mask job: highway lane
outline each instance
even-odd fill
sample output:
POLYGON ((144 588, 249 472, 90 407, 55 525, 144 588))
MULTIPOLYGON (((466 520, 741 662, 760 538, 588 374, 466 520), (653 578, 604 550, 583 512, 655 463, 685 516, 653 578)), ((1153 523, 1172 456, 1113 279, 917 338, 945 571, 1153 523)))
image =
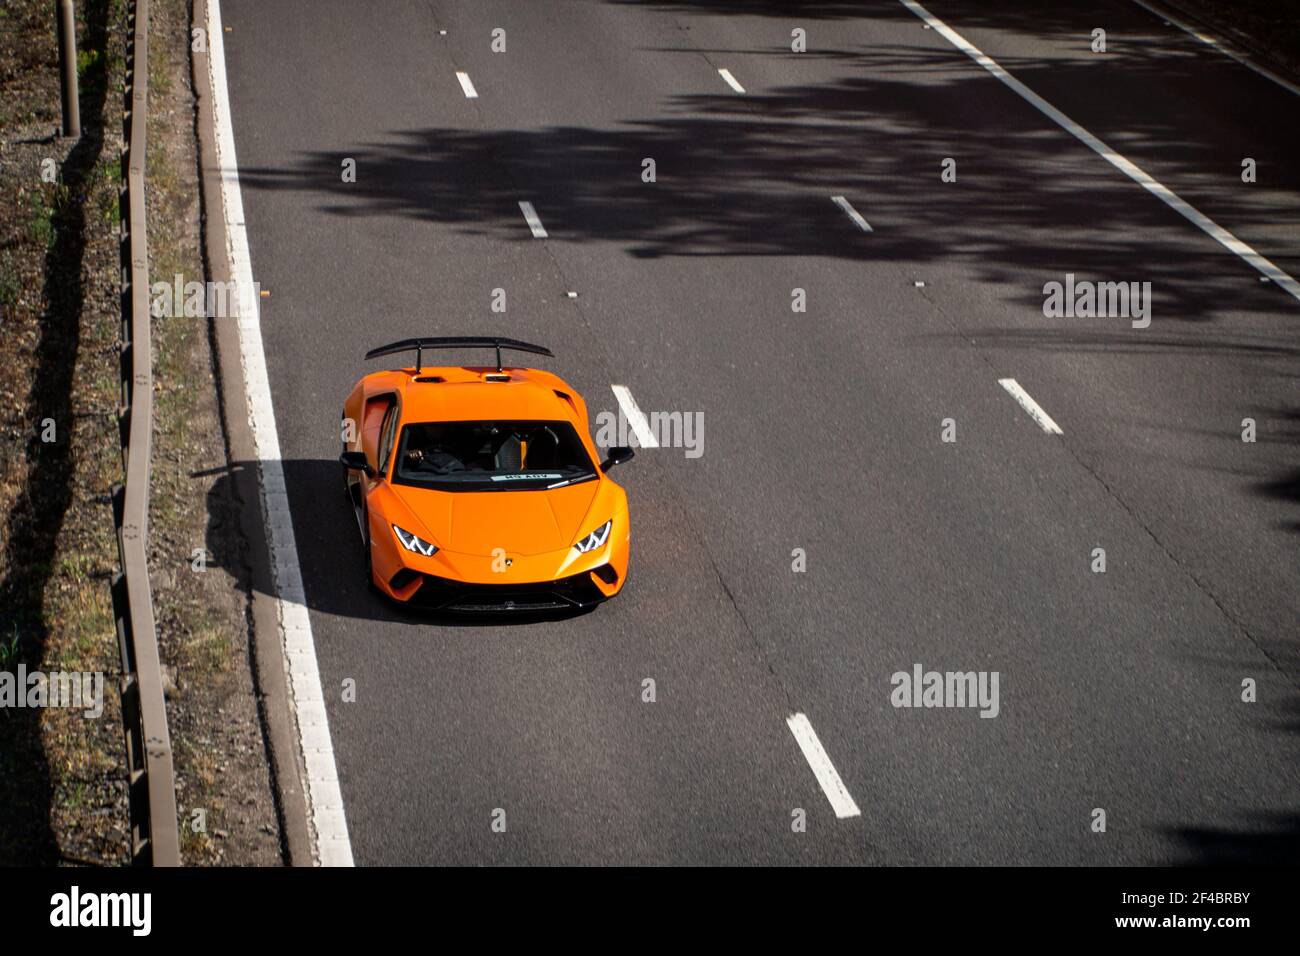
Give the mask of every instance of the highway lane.
MULTIPOLYGON (((1099 203, 1092 212, 1120 236, 1115 257, 1090 266, 1096 275, 1150 278, 1156 296, 1153 327, 1136 334, 1111 326, 1001 329, 968 325, 975 339, 1049 355, 1053 382, 1072 385, 1050 400, 1069 404, 1086 395, 1087 413, 1080 415, 1075 447, 1096 472, 1143 516, 1143 521, 1270 655, 1295 677, 1300 671, 1300 648, 1295 640, 1300 598, 1296 584, 1297 422, 1295 303, 1205 237, 1191 232, 1183 250, 1160 250, 1154 260, 1122 228, 1162 219, 1187 232, 1187 224, 1155 203, 1146 202, 1152 221, 1126 203, 1099 203), (1258 445, 1241 444, 1241 421, 1255 418, 1261 431, 1258 445), (1094 395, 1106 394, 1107 413, 1098 416, 1094 395)), ((1300 264, 1300 180, 1289 158, 1296 150, 1296 96, 1224 57, 1208 54, 1201 45, 1130 4, 1117 3, 1086 11, 1083 4, 1061 4, 1045 25, 1021 15, 1018 29, 996 29, 997 20, 965 4, 941 2, 931 8, 1005 65, 1075 119, 1294 276, 1300 264), (1092 20, 1108 25, 1113 65, 1081 58, 1078 38, 1092 20), (1257 185, 1241 183, 1241 157, 1253 156, 1263 172, 1257 185)), ((1077 256, 1055 256, 1048 275, 1010 286, 1029 301, 1045 279, 1088 268, 1077 256)), ((948 297, 948 306, 959 315, 963 292, 948 297)))
MULTIPOLYGON (((488 311, 490 291, 503 282, 510 290, 509 326, 491 328, 546 342, 565 358, 561 371, 598 406, 613 377, 596 339, 586 336, 544 247, 440 233, 413 217, 372 210, 366 183, 397 190, 397 201, 438 208, 472 192, 485 167, 472 158, 434 176, 365 160, 364 148, 412 125, 402 111, 444 109, 448 127, 475 123, 457 84, 452 97, 430 98, 423 84, 379 115, 377 103, 361 105, 370 125, 339 114, 338 105, 356 100, 349 66, 384 57, 425 57, 419 20, 396 26, 412 49, 392 49, 393 23, 376 23, 370 50, 343 7, 316 25, 327 32, 351 30, 359 62, 327 63, 299 36, 296 18, 245 29, 237 3, 225 7, 232 78, 255 64, 280 63, 285 71, 265 84, 232 88, 254 260, 260 281, 271 290, 263 321, 297 535, 325 688, 352 677, 360 688, 356 705, 329 704, 357 861, 367 863, 611 860, 861 860, 859 849, 817 835, 797 841, 789 829, 790 810, 800 806, 825 819, 821 795, 784 727, 788 706, 754 655, 705 557, 697 552, 672 490, 656 478, 654 461, 637 462, 625 472, 638 504, 636 587, 602 612, 560 624, 512 628, 431 628, 389 612, 365 593, 334 461, 338 411, 332 387, 365 371, 359 356, 378 340, 502 322, 488 311), (357 195, 333 188, 335 153, 355 147, 361 161, 357 195), (489 830, 497 806, 507 810, 508 837, 489 830), (641 703, 642 680, 656 679, 660 703, 641 703), (287 115, 278 106, 288 94, 312 101, 287 115), (315 186, 331 194, 326 209, 299 191, 315 186), (241 29, 256 42, 236 52, 241 29)), ((450 62, 439 78, 453 84, 450 62)))
MULTIPOLYGON (((754 316, 773 316, 774 323, 783 307, 789 288, 800 281, 796 272, 784 286, 773 281, 762 289, 763 275, 774 267, 769 262, 732 278, 725 271, 730 264, 709 263, 713 296, 692 287, 661 308, 657 306, 639 310, 640 303, 653 302, 656 288, 686 288, 670 281, 645 281, 647 265, 637 262, 631 267, 625 267, 626 257, 615 254, 596 270, 603 276, 619 276, 606 286, 621 293, 634 289, 628 303, 611 301, 606 304, 609 315, 627 317, 619 340, 636 342, 649 331, 664 325, 663 316, 709 315, 712 328, 725 327, 733 316, 731 333, 711 334, 709 343, 700 343, 693 338, 680 337, 678 350, 671 350, 668 342, 661 342, 656 352, 667 349, 665 366, 681 376, 683 367, 699 366, 700 389, 708 388, 708 382, 717 380, 717 369, 734 366, 760 376, 753 381, 754 388, 735 403, 741 409, 760 407, 769 402, 772 384, 761 370, 778 369, 782 380, 791 384, 780 392, 784 420, 773 426, 764 420, 765 436, 770 438, 772 448, 809 448, 827 449, 818 460, 827 473, 815 473, 786 487, 773 490, 773 481, 760 482, 762 486, 738 493, 747 502, 756 494, 764 501, 777 497, 776 505, 758 511, 736 509, 730 500, 747 476, 770 473, 770 448, 746 440, 753 427, 741 422, 724 422, 711 433, 737 437, 737 442, 726 446, 723 453, 707 455, 701 468, 682 463, 684 480, 691 475, 705 475, 697 484, 700 495, 712 495, 714 503, 704 510, 706 516, 718 515, 734 531, 719 548, 722 562, 733 572, 728 577, 736 592, 761 603, 762 612, 748 615, 759 622, 780 621, 782 625, 764 629, 771 633, 773 646, 792 644, 796 649, 789 652, 790 657, 802 658, 803 669, 807 670, 810 645, 816 647, 819 634, 832 635, 826 639, 833 647, 823 656, 828 670, 843 672, 856 678, 837 689, 837 693, 810 693, 812 700, 855 700, 864 697, 864 690, 856 683, 857 676, 870 672, 865 661, 861 669, 845 665, 860 647, 865 657, 872 645, 842 626, 838 628, 823 623, 824 609, 858 608, 867 594, 871 596, 893 589, 906 588, 909 578, 921 582, 909 602, 894 613, 883 615, 877 632, 903 634, 904 652, 915 653, 922 646, 913 632, 916 621, 925 619, 937 602, 941 606, 949 602, 958 609, 954 616, 961 626, 975 628, 971 651, 965 657, 977 656, 989 645, 987 636, 978 632, 980 622, 972 612, 970 598, 960 593, 936 600, 926 589, 934 590, 936 572, 934 556, 943 547, 943 543, 915 538, 913 527, 898 527, 899 517, 912 514, 916 508, 910 499, 887 506, 883 501, 873 510, 885 518, 886 527, 869 527, 849 533, 842 522, 854 520, 836 509, 835 502, 851 501, 864 487, 861 472, 848 472, 842 489, 822 496, 820 488, 809 485, 824 485, 839 471, 829 452, 837 446, 833 438, 821 441, 787 439, 780 429, 782 423, 807 435, 827 415, 827 409, 863 410, 869 423, 867 430, 854 430, 851 434, 866 441, 879 440, 882 432, 893 433, 892 421, 901 418, 898 443, 904 447, 918 444, 918 437, 933 435, 940 413, 932 412, 933 417, 915 422, 911 408, 927 408, 935 396, 935 385, 925 380, 923 395, 911 396, 896 410, 890 400, 894 394, 919 391, 906 380, 912 376, 929 374, 928 369, 912 369, 895 388, 882 388, 879 393, 873 387, 868 399, 863 399, 861 389, 879 384, 887 371, 879 367, 877 358, 884 351, 881 346, 891 338, 890 330, 900 314, 908 317, 902 323, 916 339, 945 335, 952 330, 918 328, 905 305, 893 301, 868 301, 866 314, 855 299, 861 300, 861 289, 868 289, 877 298, 880 289, 905 287, 908 272, 876 281, 862 272, 870 263, 858 264, 848 280, 851 290, 829 310, 832 316, 843 316, 845 329, 837 327, 825 342, 814 339, 826 316, 815 308, 813 322, 785 326, 791 334, 753 361, 739 361, 737 355, 745 355, 762 346, 747 340, 752 336, 754 316), (825 517, 824 533, 815 531, 807 536, 816 541, 818 550, 826 548, 828 539, 843 542, 848 554, 835 553, 830 566, 836 569, 835 593, 819 592, 813 601, 789 602, 785 594, 782 599, 766 603, 771 588, 781 588, 783 574, 762 576, 754 572, 754 554, 772 554, 774 556, 787 553, 790 527, 799 527, 801 522, 778 523, 778 531, 787 536, 782 543, 778 535, 765 536, 764 516, 798 515, 810 530, 818 527, 806 513, 812 497, 825 517), (873 312, 893 320, 873 329, 874 339, 870 350, 863 349, 861 367, 868 370, 871 381, 863 384, 858 365, 843 370, 844 374, 817 370, 827 363, 826 356, 842 354, 845 344, 854 340, 853 324, 864 319, 870 321, 873 312), (805 393, 822 375, 838 385, 849 384, 831 394, 805 393), (918 552, 913 576, 905 573, 906 563, 899 559, 913 548, 918 552), (864 560, 862 552, 877 550, 884 560, 876 563, 864 560), (879 587, 862 587, 873 573, 883 578, 879 587), (800 353, 800 343, 813 345, 806 360, 800 353), (762 293, 746 296, 736 290, 761 289, 762 293), (808 408, 795 404, 804 396, 808 399, 808 408), (710 471, 715 465, 724 471, 720 477, 710 471), (788 641, 789 633, 799 636, 802 640, 788 641), (905 538, 902 542, 894 540, 900 530, 905 538)), ((1017 773, 1017 764, 1004 758, 991 758, 986 747, 967 750, 975 766, 997 768, 999 780, 984 789, 1006 795, 1027 790, 1029 793, 1021 802, 1028 807, 1044 793, 1052 796, 1060 806, 1059 795, 1084 792, 1088 787, 1078 777, 1103 777, 1115 766, 1127 766, 1127 776, 1130 786, 1147 789, 1145 804, 1151 808, 1161 806, 1161 788, 1180 773, 1177 768, 1187 758, 1161 741, 1139 740, 1130 745, 1134 751, 1126 764, 1106 749, 1115 747, 1115 714, 1133 715, 1143 704, 1128 703, 1127 699, 1140 700, 1144 695, 1142 681, 1148 681, 1156 664, 1148 660, 1135 670, 1125 653, 1149 654, 1149 647, 1130 652, 1113 646, 1131 634, 1157 631, 1149 622, 1153 615, 1159 617, 1163 603, 1140 585, 1127 607, 1098 606, 1091 614, 1082 614, 1077 625, 1054 625, 1052 629, 1060 632, 1057 636, 1067 647, 1096 645, 1096 661, 1089 663, 1105 677, 1097 682, 1106 687, 1109 680, 1119 680, 1113 689, 1115 702, 1104 707, 1084 701, 1100 712, 1100 729, 1080 728, 1077 736, 1081 739, 1100 741, 1103 752, 1080 760, 1074 781, 1029 780, 1023 784, 1011 779, 1017 773), (1152 765, 1170 760, 1165 773, 1152 774, 1152 765), (1154 751, 1154 756, 1142 752, 1154 751)), ((880 194, 879 201, 860 203, 865 209, 883 208, 905 224, 911 210, 895 212, 897 205, 888 199, 903 176, 879 176, 879 181, 889 183, 889 190, 871 187, 871 177, 855 173, 851 169, 835 171, 840 178, 832 180, 801 163, 801 154, 831 151, 825 148, 826 133, 819 126, 809 129, 790 128, 783 135, 762 130, 749 136, 744 121, 768 116, 766 100, 756 107, 749 102, 764 93, 764 75, 758 56, 751 64, 742 59, 732 71, 743 80, 751 94, 741 100, 723 92, 708 104, 714 109, 725 109, 717 104, 736 104, 727 111, 727 123, 714 118, 693 116, 681 122, 701 124, 680 137, 682 155, 660 158, 660 168, 666 178, 676 168, 701 169, 701 164, 712 159, 717 167, 703 170, 692 182, 723 183, 734 190, 737 205, 745 202, 741 189, 735 189, 736 182, 754 181, 752 193, 765 199, 775 193, 772 203, 776 211, 787 208, 782 194, 782 180, 796 180, 800 185, 812 177, 822 182, 829 191, 847 175, 852 183, 880 194), (780 160, 754 169, 761 150, 749 144, 761 136, 778 143, 784 135, 794 145, 780 160), (707 148, 693 149, 693 142, 728 144, 717 158, 707 148), (703 124, 712 122, 707 136, 703 124)), ((1140 528, 1129 528, 1129 535, 1135 539, 1131 544, 1117 545, 1135 568, 1155 564, 1161 578, 1168 577, 1171 594, 1167 599, 1176 608, 1191 602, 1193 610, 1159 633, 1168 634, 1168 646, 1182 652, 1180 631, 1204 631, 1206 614, 1217 617, 1215 610, 1207 606, 1201 596, 1187 592, 1190 583, 1170 567, 1161 567, 1158 549, 1148 549, 1140 528)), ((964 530, 973 518, 977 519, 989 501, 1001 501, 1014 487, 1014 477, 997 476, 990 481, 989 491, 973 495, 950 516, 934 511, 934 526, 956 536, 968 535, 969 555, 951 562, 960 566, 981 565, 990 559, 987 556, 990 538, 997 539, 983 526, 973 533, 964 530)), ((746 251, 745 238, 762 247, 769 234, 760 227, 771 226, 771 244, 787 243, 796 252, 801 248, 798 234, 792 239, 779 213, 746 212, 749 218, 740 218, 738 224, 720 213, 700 226, 705 235, 732 228, 735 251, 746 251), (748 229, 760 233, 756 239, 748 229), (758 218, 758 229, 752 229, 758 218)), ((1055 603, 1050 589, 1041 585, 1041 568, 1027 560, 1012 568, 993 569, 982 588, 975 588, 977 593, 996 593, 1007 589, 1007 580, 1017 584, 1011 589, 1017 604, 1043 606, 1037 613, 1055 603)), ((1058 574, 1069 587, 1076 588, 1079 577, 1071 577, 1070 571, 1086 567, 1077 558, 1072 566, 1068 560, 1070 548, 1086 553, 1088 548, 1081 548, 1081 542, 1091 537, 1102 541, 1124 541, 1124 536, 1119 536, 1091 518, 1071 541, 1066 541, 1044 553, 1066 559, 1058 574)), ((1058 212, 1058 221, 1041 226, 1024 244, 1028 247, 1050 246, 1062 228, 1060 212, 1077 235, 1085 235, 1092 224, 1084 209, 1068 207, 1058 212)), ((1188 262, 1189 250, 1195 251, 1196 237, 1189 239, 1179 220, 1168 229, 1163 248, 1157 248, 1151 255, 1167 272, 1170 267, 1162 262, 1188 262)), ((922 474, 910 481, 910 477, 899 473, 898 462, 890 462, 891 469, 876 483, 869 483, 873 497, 898 484, 906 489, 935 482, 933 463, 927 462, 922 474)), ((1124 181, 1114 184, 1101 175, 1086 181, 1094 188, 1091 201, 1104 207, 1133 198, 1124 181)), ((890 789, 944 795, 939 783, 945 776, 941 761, 926 763, 909 789, 892 784, 890 789)), ((530 97, 526 91, 509 97, 513 105, 522 96, 524 101, 508 119, 527 124, 528 117, 544 113, 541 93, 530 97)), ((1088 175, 1089 154, 1076 155, 1062 166, 1057 177, 1076 184, 1088 175)), ((899 742, 900 749, 925 751, 924 742, 913 741, 886 726, 879 733, 865 735, 868 740, 899 742)), ((722 51, 747 48, 745 40, 724 36, 709 45, 711 59, 721 63, 722 51)), ((953 655, 953 645, 961 640, 945 630, 936 636, 934 650, 926 659, 953 655)), ((1061 694, 1077 678, 1073 673, 1080 668, 1056 668, 1062 686, 1044 696, 1068 701, 1075 695, 1061 694)), ((1209 773, 1219 776, 1217 785, 1207 781, 1202 788, 1188 780, 1188 790, 1223 795, 1225 778, 1232 792, 1231 778, 1220 777, 1217 767, 1209 773)), ((1204 705, 1204 695, 1191 695, 1180 718, 1184 723, 1204 705)), ((916 118, 913 124, 942 130, 944 122, 952 122, 941 114, 916 118)), ((595 169, 580 165, 572 179, 589 184, 602 176, 595 169)), ((1126 845, 1135 860, 1159 854, 1150 847, 1131 842, 1126 845)), ((861 738, 863 719, 856 717, 847 723, 852 730, 844 735, 850 745, 861 738)), ((821 301, 834 289, 829 280, 819 276, 814 299, 821 301)), ((888 219, 876 221, 881 227, 871 240, 888 244, 888 219)), ((1242 765, 1258 760, 1259 752, 1248 746, 1240 747, 1242 765)), ((949 355, 927 356, 927 361, 942 364, 946 374, 952 374, 949 355)), ((526 165, 526 176, 530 181, 547 175, 540 165, 526 165)), ((847 135, 840 138, 840 155, 853 155, 854 145, 847 135)), ((1036 723, 1034 729, 1067 723, 1073 718, 1068 713, 1053 722, 1036 723)), ((565 35, 581 37, 581 23, 566 23, 565 35)), ((963 393, 979 392, 981 386, 991 386, 993 374, 968 388, 963 393)), ((728 377, 724 384, 730 394, 747 384, 728 377)), ((583 225, 592 230, 603 228, 596 212, 583 225)), ((977 102, 974 112, 989 116, 996 107, 977 102)), ((833 88, 834 77, 824 77, 820 87, 814 82, 807 89, 833 88)), ((1037 130, 1037 120, 1030 112, 1024 125, 1030 133, 1037 130)), ((1221 739, 1226 751, 1238 746, 1231 733, 1221 739)), ((912 241, 913 236, 898 240, 879 255, 896 251, 902 243, 912 241)), ((946 489, 927 499, 942 503, 952 496, 946 489)), ((673 137, 652 138, 653 146, 674 144, 673 137)), ((1026 827, 1030 832, 1059 832, 1060 827, 1026 827)), ((629 243, 653 230, 627 231, 629 243)), ((1077 471, 1059 483, 1068 488, 1080 477, 1077 471)), ((619 217, 603 229, 621 229, 626 217, 619 217)), ((872 46, 890 43, 893 38, 869 37, 872 46)), ((611 190, 608 204, 626 207, 619 202, 619 193, 611 190)), ((814 192, 804 197, 807 209, 820 199, 814 192)), ((969 404, 969 397, 946 404, 949 409, 969 404)), ((1011 173, 1007 179, 1027 177, 1024 167, 1011 173)), ((1167 724, 1173 715, 1152 714, 1153 719, 1167 724)), ((1079 260, 1086 267, 1099 259, 1095 254, 1079 260)), ((972 277, 963 276, 964 293, 972 288, 972 277)), ((1059 843, 1045 850, 1045 858, 1060 851, 1059 843)), ((843 431, 846 422, 831 421, 832 430, 843 431)), ((971 230, 988 229, 988 223, 972 222, 971 230)), ((865 141, 860 125, 850 134, 865 141)), ((867 147, 867 152, 890 152, 880 146, 867 147)), ((486 54, 479 69, 481 73, 491 63, 486 54)), ((1201 252, 1203 259, 1218 254, 1216 249, 1201 252)), ((902 137, 897 138, 899 151, 908 149, 902 137)), ((538 64, 525 64, 519 70, 540 69, 538 64)), ((1273 796, 1285 805, 1285 790, 1273 796)), ((1042 743, 1050 750, 1059 742, 1049 740, 1042 743)), ((937 204, 933 193, 926 197, 931 207, 937 204)), ((792 460, 806 461, 807 455, 791 455, 792 460)), ((931 267, 925 273, 933 283, 936 279, 931 267)), ((712 414, 719 403, 715 401, 707 404, 712 414)), ((736 20, 726 19, 717 22, 734 26, 736 20)), ((819 123, 829 110, 816 113, 819 123)), ((523 88, 523 83, 511 83, 511 89, 523 88)), ((998 130, 1006 143, 1007 129, 998 130)), ((998 94, 999 88, 991 83, 991 93, 998 94)), ((561 216, 568 212, 561 199, 561 216)), ((997 321, 1003 321, 1001 308, 997 311, 997 321)), ((1223 637, 1222 633, 1211 635, 1211 641, 1223 637)), ((909 104, 915 108, 919 98, 914 97, 909 104)), ((771 331, 767 325, 760 326, 766 335, 771 331)), ((1050 494, 1052 481, 1043 482, 1050 494)), ((1107 788, 1114 792, 1118 784, 1110 783, 1107 788)), ((1177 811, 1165 811, 1166 816, 1177 816, 1177 811)), ((700 27, 692 32, 698 40, 700 27)), ((1040 520, 1050 521, 1050 512, 1040 520)), ((1073 594, 1075 604, 1082 595, 1073 594)), ((1212 683, 1204 690, 1213 693, 1212 683)), ((855 115, 860 122, 869 118, 855 115)), ((1112 509, 1115 503, 1103 502, 1112 509)), ((779 562, 772 563, 784 572, 779 562)), ((767 37, 776 31, 767 29, 767 37)), ((1227 715, 1216 714, 1216 720, 1227 715)), ((1041 272, 1036 280, 1041 285, 1041 272)))
POLYGON ((326 4, 318 20, 225 3, 233 101, 256 273, 274 292, 264 319, 276 406, 291 471, 291 495, 326 688, 346 675, 382 691, 374 705, 329 705, 359 862, 574 860, 948 862, 1168 861, 1206 852, 1205 830, 1250 826, 1294 809, 1295 737, 1269 728, 1276 703, 1245 710, 1232 691, 1244 667, 1276 700, 1294 689, 1216 604, 1223 585, 1255 590, 1263 638, 1285 647, 1295 573, 1267 508, 1221 476, 1188 467, 1224 464, 1223 417, 1242 388, 1279 389, 1234 339, 1283 335, 1289 306, 1232 258, 1010 94, 897 5, 871 4, 869 17, 812 19, 812 54, 782 52, 791 21, 762 14, 718 17, 716 4, 388 5, 366 25, 326 4), (598 409, 611 381, 628 383, 644 408, 705 412, 705 456, 645 451, 627 472, 637 523, 634 581, 620 601, 566 625, 431 632, 372 605, 338 547, 347 514, 330 511, 335 405, 369 344, 415 332, 463 332, 446 315, 489 321, 488 290, 509 287, 511 332, 554 345, 563 371, 598 409), (1157 323, 1151 344, 1111 320, 1043 327, 1040 285, 1067 269, 1104 278, 1153 277, 1181 305, 1243 278, 1241 303, 1213 314, 1223 348, 1195 353, 1157 323), (1005 697, 999 719, 889 707, 889 674, 917 663, 941 669, 1000 669, 1005 697), (782 722, 793 708, 808 712, 864 817, 835 822, 782 722), (1037 430, 996 383, 1013 374, 1067 429, 1060 440, 1037 430), (1154 431, 1188 458, 1161 459, 1163 483, 1146 492, 1153 466, 1124 445, 1154 431), (489 834, 485 807, 523 807, 527 825, 507 842, 489 834), (641 677, 663 674, 676 695, 647 710, 635 697, 641 677), (938 185, 937 157, 961 152, 960 194, 938 185), (532 241, 515 203, 531 197, 552 238, 532 241), (360 155, 358 188, 328 181, 340 155, 360 155), (828 199, 842 192, 876 228, 863 235, 828 199), (1226 497, 1233 503, 1191 523, 1172 507, 1226 497), (1117 815, 1115 840, 1087 833, 1093 805, 1117 815), (789 809, 804 805, 814 816, 810 834, 789 835, 789 809), (1096 542, 1112 555, 1104 578, 1086 570, 1096 542), (507 28, 509 52, 492 55, 485 39, 495 25, 507 28), (1181 544, 1219 576, 1198 585, 1181 544), (1207 542, 1199 521, 1245 524, 1207 542), (808 548, 809 573, 790 573, 790 549, 808 548), (641 157, 657 159, 660 182, 639 182, 641 157), (791 288, 808 289, 809 313, 790 313, 791 288), (957 445, 937 440, 945 415, 958 419, 957 445), (465 100, 455 72, 471 76, 479 98, 465 100), (727 88, 718 67, 728 67, 747 93, 727 88))

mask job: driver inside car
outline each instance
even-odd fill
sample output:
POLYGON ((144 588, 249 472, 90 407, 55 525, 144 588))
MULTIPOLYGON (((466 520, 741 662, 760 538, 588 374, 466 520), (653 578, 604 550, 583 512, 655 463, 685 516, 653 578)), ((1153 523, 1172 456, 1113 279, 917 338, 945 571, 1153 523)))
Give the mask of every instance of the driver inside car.
POLYGON ((429 472, 435 474, 447 474, 455 472, 464 471, 465 467, 459 458, 438 446, 428 450, 418 448, 409 450, 406 455, 406 467, 412 470, 429 472))

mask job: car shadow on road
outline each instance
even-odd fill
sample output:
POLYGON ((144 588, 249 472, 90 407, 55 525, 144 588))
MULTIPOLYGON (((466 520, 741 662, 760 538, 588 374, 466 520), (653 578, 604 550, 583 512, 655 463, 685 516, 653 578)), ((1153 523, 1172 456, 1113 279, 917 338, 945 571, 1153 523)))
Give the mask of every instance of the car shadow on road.
MULTIPOLYGON (((292 459, 280 461, 287 490, 306 606, 312 611, 334 616, 428 627, 513 627, 566 620, 590 614, 591 608, 564 611, 458 614, 403 607, 366 587, 362 545, 356 518, 345 494, 340 465, 335 459, 292 459)), ((221 470, 202 473, 215 479, 207 494, 208 525, 206 538, 207 564, 227 571, 245 592, 279 597, 267 560, 258 487, 259 462, 241 460, 221 470), (231 521, 241 522, 240 534, 230 534, 231 521)))

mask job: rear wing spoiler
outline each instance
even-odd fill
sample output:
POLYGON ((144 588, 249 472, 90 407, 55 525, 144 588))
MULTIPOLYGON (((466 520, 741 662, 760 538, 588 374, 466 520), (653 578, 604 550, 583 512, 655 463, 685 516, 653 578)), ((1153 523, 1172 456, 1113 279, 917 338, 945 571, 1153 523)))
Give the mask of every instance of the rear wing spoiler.
POLYGON ((506 349, 554 357, 553 353, 545 347, 509 338, 496 337, 454 336, 450 337, 425 337, 406 339, 370 350, 365 355, 366 360, 388 355, 414 350, 416 354, 416 373, 421 371, 423 349, 495 348, 497 370, 502 372, 501 350, 506 349))

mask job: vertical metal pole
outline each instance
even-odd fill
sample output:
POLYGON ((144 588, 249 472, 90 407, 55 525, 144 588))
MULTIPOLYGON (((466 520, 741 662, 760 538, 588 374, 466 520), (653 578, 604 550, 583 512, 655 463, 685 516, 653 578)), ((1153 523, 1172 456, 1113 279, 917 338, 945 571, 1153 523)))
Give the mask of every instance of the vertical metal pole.
POLYGON ((62 98, 63 135, 67 137, 80 137, 80 130, 75 18, 72 0, 56 0, 56 12, 60 58, 62 98))

